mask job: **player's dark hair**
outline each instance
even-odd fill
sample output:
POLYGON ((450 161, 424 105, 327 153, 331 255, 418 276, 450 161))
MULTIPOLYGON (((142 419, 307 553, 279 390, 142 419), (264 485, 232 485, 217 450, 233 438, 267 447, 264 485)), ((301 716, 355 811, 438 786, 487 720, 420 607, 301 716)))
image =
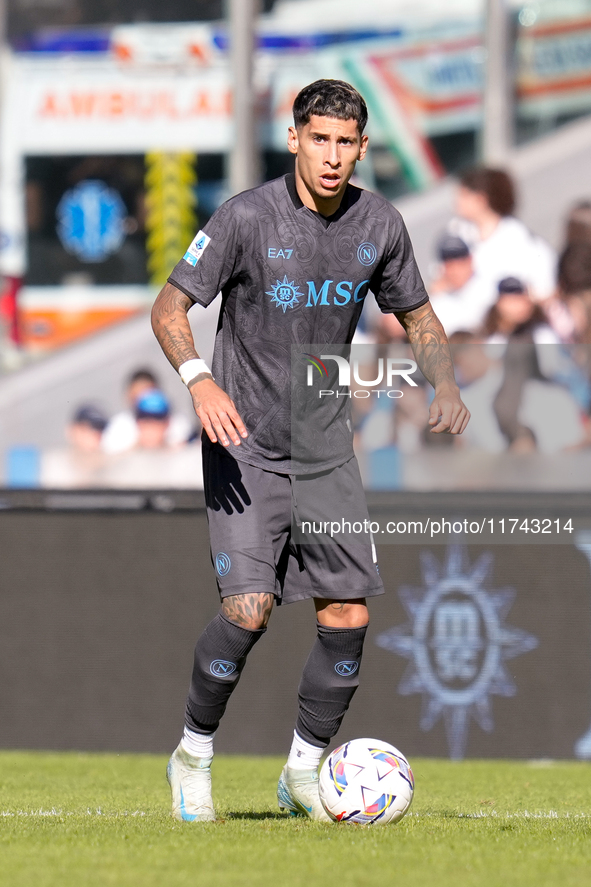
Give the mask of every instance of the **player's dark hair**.
POLYGON ((476 167, 467 170, 461 175, 460 180, 461 185, 470 190, 485 195, 491 209, 500 216, 508 216, 513 214, 516 202, 515 188, 511 177, 503 170, 484 167, 476 167))
POLYGON ((322 79, 314 82, 303 88, 296 97, 293 106, 293 117, 296 128, 305 126, 313 115, 336 118, 342 120, 354 119, 357 123, 360 134, 363 134, 368 118, 367 106, 363 98, 353 86, 341 80, 322 79))

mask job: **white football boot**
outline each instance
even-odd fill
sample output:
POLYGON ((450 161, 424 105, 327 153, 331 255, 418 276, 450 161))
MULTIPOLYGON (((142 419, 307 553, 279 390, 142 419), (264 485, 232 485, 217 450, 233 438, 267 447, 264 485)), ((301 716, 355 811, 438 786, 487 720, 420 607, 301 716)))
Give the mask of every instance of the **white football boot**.
POLYGON ((293 815, 302 815, 317 821, 332 822, 321 803, 318 791, 318 769, 308 770, 302 770, 290 768, 285 764, 278 782, 277 795, 278 805, 281 810, 289 812, 293 815))
POLYGON ((172 796, 172 816, 179 821, 215 821, 215 813, 211 793, 211 772, 210 767, 212 758, 198 758, 187 753, 180 744, 173 753, 168 763, 167 770, 167 779, 171 788, 172 796))

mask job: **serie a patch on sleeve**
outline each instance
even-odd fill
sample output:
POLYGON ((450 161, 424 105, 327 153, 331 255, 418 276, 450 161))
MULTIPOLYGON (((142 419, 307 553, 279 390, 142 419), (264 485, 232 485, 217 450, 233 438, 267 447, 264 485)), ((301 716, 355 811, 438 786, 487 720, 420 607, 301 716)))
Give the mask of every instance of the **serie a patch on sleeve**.
POLYGON ((202 231, 200 230, 195 237, 189 246, 183 258, 189 264, 194 267, 196 265, 204 251, 212 239, 202 231))

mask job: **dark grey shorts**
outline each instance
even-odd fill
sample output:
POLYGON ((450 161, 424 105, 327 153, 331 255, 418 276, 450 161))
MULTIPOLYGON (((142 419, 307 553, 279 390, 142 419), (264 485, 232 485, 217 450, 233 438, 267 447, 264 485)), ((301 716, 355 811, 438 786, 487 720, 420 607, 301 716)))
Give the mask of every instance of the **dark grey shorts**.
POLYGON ((375 550, 367 535, 361 540, 333 540, 326 544, 297 544, 292 537, 292 520, 294 512, 294 486, 296 515, 309 497, 331 503, 332 513, 351 521, 368 520, 367 506, 356 459, 325 472, 298 478, 265 470, 237 460, 220 445, 203 441, 204 484, 210 535, 211 554, 221 597, 254 592, 273 593, 280 604, 308 598, 343 600, 372 596, 384 593, 374 554, 375 550))

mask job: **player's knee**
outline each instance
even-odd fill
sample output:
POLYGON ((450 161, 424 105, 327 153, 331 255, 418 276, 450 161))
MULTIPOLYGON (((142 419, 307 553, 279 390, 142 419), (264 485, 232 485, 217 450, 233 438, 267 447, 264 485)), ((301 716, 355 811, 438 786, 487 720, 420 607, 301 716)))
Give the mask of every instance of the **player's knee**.
POLYGON ((250 631, 256 631, 267 627, 274 603, 274 595, 269 593, 250 593, 229 596, 222 600, 222 614, 232 623, 250 631))
POLYGON ((366 626, 369 622, 369 614, 365 599, 357 599, 349 601, 315 600, 318 623, 324 626, 346 629, 366 626))

